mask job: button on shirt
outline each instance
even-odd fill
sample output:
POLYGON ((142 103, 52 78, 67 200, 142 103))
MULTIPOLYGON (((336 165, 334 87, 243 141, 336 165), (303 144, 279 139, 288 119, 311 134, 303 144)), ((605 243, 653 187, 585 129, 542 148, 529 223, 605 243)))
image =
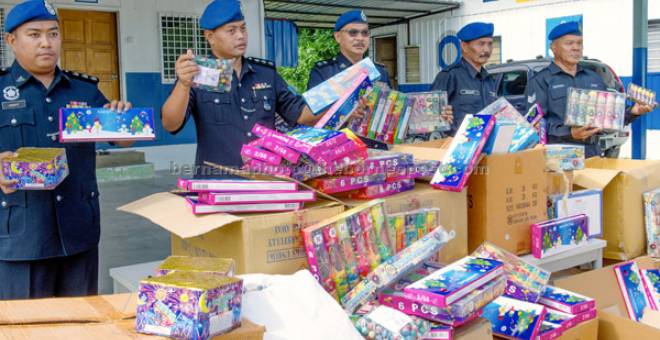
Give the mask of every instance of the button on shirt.
POLYGON ((289 89, 287 84, 276 71, 273 64, 268 61, 254 58, 243 58, 240 82, 234 71, 230 93, 213 92, 197 88, 191 88, 184 124, 174 134, 180 131, 191 116, 195 122, 198 143, 196 157, 196 178, 221 177, 214 170, 202 164, 207 161, 230 167, 239 167, 243 164, 240 154, 241 147, 254 139, 251 131, 255 123, 274 128, 276 113, 285 119, 288 125, 295 125, 305 105, 304 100, 289 89))
MULTIPOLYGON (((319 62, 315 66, 310 72, 307 88, 310 89, 319 84, 329 79, 354 64, 340 52, 335 58, 319 62)), ((389 75, 385 68, 380 64, 374 64, 381 75, 378 81, 385 83, 391 88, 391 84, 389 75)))
MULTIPOLYGON (((526 91, 529 106, 539 103, 544 113, 547 124, 548 143, 568 143, 584 145, 586 158, 601 155, 601 150, 594 138, 587 142, 573 139, 571 133, 571 127, 564 125, 568 96, 569 87, 601 91, 607 91, 607 86, 599 75, 594 72, 579 65, 575 76, 566 73, 557 65, 553 62, 534 76, 529 82, 526 91)), ((626 109, 625 124, 629 124, 634 118, 626 109)))
POLYGON ((15 62, 10 68, 0 74, 1 105, 0 116, 0 152, 13 151, 21 147, 32 147, 65 148, 69 167, 69 176, 55 190, 33 191, 20 191, 7 195, 0 191, 0 261, 33 260, 78 254, 98 246, 100 231, 100 217, 97 185, 95 171, 95 143, 74 143, 60 144, 57 138, 51 138, 59 134, 58 121, 49 117, 58 117, 58 110, 73 101, 87 103, 93 107, 100 107, 108 102, 98 89, 95 81, 83 79, 78 75, 57 69, 53 83, 47 89, 35 78, 15 62))
POLYGON ((462 122, 466 114, 475 114, 497 99, 496 88, 496 83, 493 77, 482 67, 480 73, 467 61, 463 57, 461 60, 438 73, 432 85, 432 90, 440 90, 448 92, 448 103, 452 106, 454 119, 451 129, 449 133, 453 136, 462 122))

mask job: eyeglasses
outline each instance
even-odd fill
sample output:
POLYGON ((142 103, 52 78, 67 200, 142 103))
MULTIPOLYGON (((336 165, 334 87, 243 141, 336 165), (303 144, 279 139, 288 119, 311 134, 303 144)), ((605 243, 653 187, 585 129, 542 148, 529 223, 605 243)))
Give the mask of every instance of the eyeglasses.
POLYGON ((352 29, 348 30, 341 30, 347 33, 350 37, 354 38, 358 36, 359 33, 360 35, 361 33, 362 37, 369 37, 370 35, 370 31, 367 29, 361 30, 355 29, 352 29))

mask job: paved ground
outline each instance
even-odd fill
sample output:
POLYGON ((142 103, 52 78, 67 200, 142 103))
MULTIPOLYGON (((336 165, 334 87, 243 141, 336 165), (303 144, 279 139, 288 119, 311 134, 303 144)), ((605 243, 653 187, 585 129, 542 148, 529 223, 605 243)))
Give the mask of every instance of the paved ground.
POLYGON ((145 219, 131 214, 117 211, 116 208, 153 193, 171 190, 176 185, 176 176, 168 176, 168 171, 158 171, 155 179, 139 180, 100 184, 101 216, 102 231, 101 235, 99 277, 99 293, 112 293, 112 281, 108 272, 110 268, 164 259, 170 254, 170 240, 168 232, 145 219))

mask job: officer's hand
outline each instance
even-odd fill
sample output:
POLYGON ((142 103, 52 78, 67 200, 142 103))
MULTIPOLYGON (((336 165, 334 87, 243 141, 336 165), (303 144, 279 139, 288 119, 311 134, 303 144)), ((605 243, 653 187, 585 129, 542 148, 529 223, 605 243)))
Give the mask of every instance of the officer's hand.
POLYGON ((453 124, 454 119, 453 112, 453 107, 450 105, 445 105, 447 106, 443 107, 441 114, 441 117, 442 119, 450 124, 453 124))
POLYGON ((591 127, 572 127, 571 130, 571 134, 573 139, 577 140, 581 140, 583 141, 603 130, 601 128, 591 127))
POLYGON ((127 102, 114 100, 104 105, 104 108, 120 113, 121 112, 125 112, 132 108, 132 104, 129 102, 127 102))
POLYGON ((657 102, 654 106, 644 104, 640 104, 636 103, 631 110, 631 113, 638 116, 643 115, 652 111, 656 106, 657 108, 657 102))
POLYGON ((367 98, 363 97, 359 99, 359 103, 355 110, 354 111, 351 116, 352 119, 356 119, 359 120, 365 117, 366 114, 368 110, 367 98))
MULTIPOLYGON (((15 192, 14 186, 16 185, 17 181, 15 180, 6 180, 2 171, 0 171, 0 191, 1 189, 4 194, 10 194, 15 192)), ((12 152, 4 152, 0 153, 0 163, 1 163, 3 159, 15 156, 16 154, 12 152)))
POLYGON ((180 84, 186 87, 192 87, 192 80, 199 72, 199 68, 194 60, 194 56, 193 51, 189 49, 186 54, 181 55, 177 60, 175 66, 175 70, 178 81, 180 84))

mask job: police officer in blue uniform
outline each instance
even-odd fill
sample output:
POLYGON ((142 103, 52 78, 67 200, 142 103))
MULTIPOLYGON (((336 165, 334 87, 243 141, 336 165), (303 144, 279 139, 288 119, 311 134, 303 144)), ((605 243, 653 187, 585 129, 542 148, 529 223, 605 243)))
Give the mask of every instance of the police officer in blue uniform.
MULTIPOLYGON (((334 35, 335 39, 339 45, 340 51, 334 58, 317 62, 312 70, 311 70, 307 87, 309 89, 325 81, 333 76, 363 59, 369 48, 370 42, 370 33, 366 16, 364 12, 359 10, 351 10, 341 15, 337 20, 334 29, 334 35)), ((388 87, 392 87, 388 72, 383 64, 375 63, 376 67, 380 73, 379 81, 388 85, 388 87)))
POLYGON ((454 136, 466 114, 475 114, 497 99, 495 79, 483 68, 492 54, 494 25, 490 23, 473 22, 460 29, 456 36, 461 40, 462 59, 438 73, 432 85, 432 90, 442 90, 447 92, 449 104, 443 112, 443 117, 453 122, 449 135, 454 136))
MULTIPOLYGON (((551 49, 554 55, 554 59, 552 63, 538 73, 530 80, 526 90, 529 106, 538 103, 542 107, 547 123, 548 143, 567 143, 585 145, 585 157, 600 156, 602 152, 598 142, 598 135, 602 129, 585 127, 572 127, 564 125, 568 94, 568 88, 572 87, 576 88, 607 91, 606 85, 600 76, 594 72, 579 65, 583 52, 583 39, 580 27, 577 22, 567 22, 557 26, 549 33, 548 38, 551 42, 551 49)), ((626 109, 625 124, 629 124, 640 115, 650 112, 653 108, 647 105, 636 105, 626 109)))
POLYGON ((251 131, 255 123, 274 128, 276 113, 285 119, 288 125, 302 124, 311 125, 321 118, 313 116, 301 97, 291 91, 285 81, 277 72, 273 63, 262 59, 244 57, 248 41, 246 25, 238 0, 214 0, 206 8, 200 20, 200 25, 213 52, 213 57, 233 60, 233 77, 230 92, 222 93, 191 87, 193 78, 199 71, 191 51, 179 57, 175 65, 177 81, 172 92, 162 108, 162 120, 164 128, 174 134, 178 133, 190 117, 194 118, 198 141, 194 175, 197 178, 231 177, 203 164, 206 160, 229 167, 238 168, 243 164, 240 154, 241 146, 256 138, 251 131))
POLYGON ((59 144, 58 139, 58 109, 72 102, 84 102, 93 107, 105 106, 117 110, 129 108, 131 104, 114 102, 110 105, 97 86, 98 79, 87 75, 62 70, 57 67, 61 44, 60 31, 55 10, 45 0, 30 0, 16 5, 7 15, 5 24, 6 40, 17 58, 11 67, 0 71, 0 160, 12 156, 19 147, 65 148, 70 172, 67 178, 53 191, 16 191, 13 187, 16 183, 5 179, 0 175, 0 293, 0 299, 21 299, 60 296, 80 296, 97 294, 98 258, 98 247, 100 231, 100 219, 98 191, 95 173, 95 143, 59 144))

